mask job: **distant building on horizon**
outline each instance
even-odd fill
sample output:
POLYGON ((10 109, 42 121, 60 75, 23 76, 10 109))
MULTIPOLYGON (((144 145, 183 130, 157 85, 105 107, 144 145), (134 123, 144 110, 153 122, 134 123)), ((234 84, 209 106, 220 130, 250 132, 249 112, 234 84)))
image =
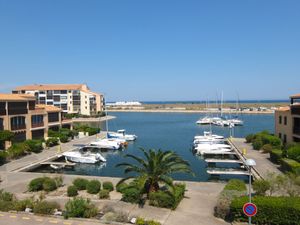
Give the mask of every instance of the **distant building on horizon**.
POLYGON ((275 134, 282 140, 284 144, 288 144, 294 142, 300 142, 300 94, 297 94, 290 96, 290 105, 285 107, 281 107, 276 110, 275 111, 275 134))
POLYGON ((32 85, 28 85, 16 87, 12 92, 14 94, 33 94, 36 98, 36 103, 39 104, 52 105, 62 109, 63 113, 76 113, 89 116, 94 115, 104 110, 104 97, 102 94, 93 92, 90 90, 86 84, 34 84, 32 85))
MULTIPOLYGON (((61 109, 52 105, 46 105, 36 104, 36 99, 34 95, 24 94, 0 94, 0 130, 8 130, 14 133, 14 141, 23 141, 27 139, 40 139, 48 137, 48 132, 51 128, 51 130, 57 131, 61 128, 65 128, 72 129, 72 120, 63 118, 63 114, 61 109)), ((0 146, 0 149, 7 148, 11 145, 7 141, 4 146, 0 146)))

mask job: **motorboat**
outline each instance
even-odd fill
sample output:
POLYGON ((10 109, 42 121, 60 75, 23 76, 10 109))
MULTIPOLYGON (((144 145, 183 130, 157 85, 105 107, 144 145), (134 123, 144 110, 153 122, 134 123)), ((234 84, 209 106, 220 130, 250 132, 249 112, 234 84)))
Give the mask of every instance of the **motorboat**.
POLYGON ((90 143, 90 146, 95 146, 105 149, 110 149, 115 150, 120 149, 122 145, 121 144, 120 140, 116 141, 117 140, 110 139, 104 138, 106 139, 99 139, 90 143))
POLYGON ((205 149, 211 150, 212 149, 231 149, 231 146, 226 144, 198 144, 194 146, 196 147, 195 148, 196 150, 205 149))
POLYGON ((196 153, 199 154, 203 155, 206 154, 220 154, 227 153, 233 151, 230 149, 226 149, 227 148, 223 149, 207 149, 197 150, 196 153))
POLYGON ((194 140, 199 139, 210 139, 208 138, 217 139, 224 139, 224 136, 223 136, 212 134, 212 132, 208 131, 204 131, 204 135, 196 135, 194 138, 194 140))
POLYGON ((244 122, 242 120, 238 119, 232 119, 228 120, 228 121, 236 126, 243 126, 244 122))
POLYGON ((212 123, 213 122, 212 118, 208 117, 204 117, 195 122, 199 125, 208 125, 212 123))
POLYGON ((126 130, 122 129, 120 130, 119 130, 116 132, 108 132, 108 138, 116 138, 123 139, 127 141, 133 141, 137 139, 137 136, 133 134, 126 134, 126 130))
POLYGON ((226 141, 223 139, 208 138, 204 138, 202 139, 195 139, 193 142, 194 145, 201 144, 222 144, 226 141))
POLYGON ((66 160, 78 163, 83 163, 94 164, 100 161, 105 162, 106 162, 106 159, 99 153, 92 153, 86 149, 84 148, 79 149, 79 151, 72 151, 63 153, 63 157, 64 156, 66 160))

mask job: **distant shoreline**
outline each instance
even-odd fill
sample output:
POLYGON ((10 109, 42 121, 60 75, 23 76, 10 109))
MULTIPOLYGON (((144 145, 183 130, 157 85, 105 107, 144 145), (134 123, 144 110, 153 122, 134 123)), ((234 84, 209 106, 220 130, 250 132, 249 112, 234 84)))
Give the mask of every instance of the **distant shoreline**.
MULTIPOLYGON (((200 113, 204 114, 208 113, 212 113, 217 114, 215 113, 220 113, 220 111, 209 111, 199 110, 184 110, 158 109, 157 110, 153 109, 149 110, 150 109, 111 109, 106 111, 111 112, 133 112, 144 113, 142 112, 149 113, 200 113)), ((252 114, 250 115, 257 114, 274 114, 274 111, 240 111, 242 112, 238 112, 238 114, 252 114)), ((235 114, 237 113, 233 112, 224 111, 223 114, 235 114)))

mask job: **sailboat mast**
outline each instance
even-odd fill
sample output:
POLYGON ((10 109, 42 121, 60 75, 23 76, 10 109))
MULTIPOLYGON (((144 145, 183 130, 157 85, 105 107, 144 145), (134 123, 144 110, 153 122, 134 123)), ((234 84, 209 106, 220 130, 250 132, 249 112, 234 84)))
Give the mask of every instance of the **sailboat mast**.
POLYGON ((104 105, 105 115, 106 119, 105 117, 106 125, 106 138, 108 138, 108 117, 106 105, 106 101, 104 97, 104 105))

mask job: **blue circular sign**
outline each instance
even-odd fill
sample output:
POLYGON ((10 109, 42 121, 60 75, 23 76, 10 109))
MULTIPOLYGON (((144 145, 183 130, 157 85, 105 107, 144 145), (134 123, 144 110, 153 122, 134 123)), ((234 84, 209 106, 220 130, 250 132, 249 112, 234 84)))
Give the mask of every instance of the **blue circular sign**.
POLYGON ((255 216, 257 212, 257 206, 255 204, 251 203, 245 203, 243 207, 243 211, 245 215, 247 215, 249 217, 255 216))

